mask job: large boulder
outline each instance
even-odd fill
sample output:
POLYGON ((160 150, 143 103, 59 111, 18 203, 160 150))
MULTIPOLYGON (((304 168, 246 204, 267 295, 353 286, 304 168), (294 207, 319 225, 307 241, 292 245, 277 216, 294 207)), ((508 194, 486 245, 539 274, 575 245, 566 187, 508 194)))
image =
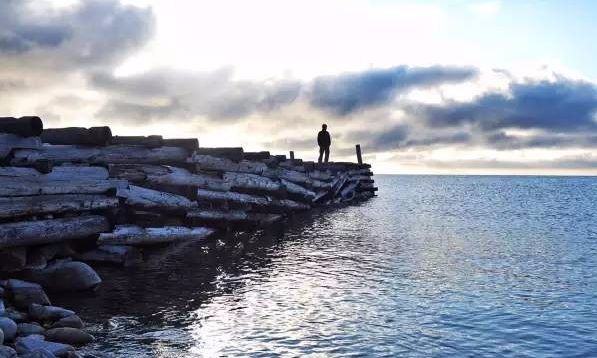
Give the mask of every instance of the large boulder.
POLYGON ((30 335, 25 337, 20 337, 16 340, 15 347, 18 354, 23 355, 29 354, 41 350, 46 350, 56 356, 61 356, 65 355, 69 352, 74 351, 74 348, 72 346, 60 343, 52 342, 47 342, 43 336, 39 335, 30 335))
POLYGON ((44 287, 50 290, 63 291, 79 291, 93 289, 101 283, 101 279, 97 273, 88 265, 82 262, 63 260, 59 260, 40 270, 26 270, 25 277, 29 280, 40 284, 44 287))
POLYGON ((17 352, 13 349, 7 346, 0 345, 0 358, 17 358, 17 352))
POLYGON ((19 323, 17 326, 17 336, 22 337, 34 334, 41 335, 45 332, 44 328, 38 324, 32 323, 19 323))
POLYGON ((27 260, 27 249, 24 247, 17 247, 13 248, 9 248, 0 250, 0 271, 9 272, 20 271, 25 267, 27 260))
POLYGON ((63 308, 55 306, 45 306, 36 304, 32 304, 29 308, 29 316, 33 319, 37 321, 44 322, 49 321, 53 322, 75 314, 73 311, 63 308))
POLYGON ((13 279, 9 279, 7 284, 10 291, 12 293, 14 305, 19 308, 28 308, 32 304, 49 305, 50 301, 40 284, 13 279))
POLYGON ((71 315, 71 316, 66 317, 59 320, 54 323, 50 328, 60 328, 67 327, 80 329, 84 328, 84 323, 79 316, 75 315, 71 315))
POLYGON ((46 340, 54 342, 64 343, 78 346, 90 343, 94 340, 93 336, 82 330, 74 328, 68 327, 61 328, 55 328, 47 330, 45 333, 46 340))
POLYGON ((14 321, 9 318, 4 317, 0 317, 0 330, 3 331, 5 341, 13 341, 16 337, 17 329, 17 325, 14 321))

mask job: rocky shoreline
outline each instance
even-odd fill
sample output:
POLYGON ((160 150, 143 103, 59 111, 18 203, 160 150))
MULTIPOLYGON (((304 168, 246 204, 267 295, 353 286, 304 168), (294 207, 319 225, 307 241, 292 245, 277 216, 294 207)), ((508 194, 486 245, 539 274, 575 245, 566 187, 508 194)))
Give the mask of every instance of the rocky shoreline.
POLYGON ((206 240, 217 231, 250 231, 280 223, 293 214, 314 208, 353 203, 373 197, 376 190, 369 165, 354 163, 315 163, 266 152, 246 152, 241 148, 204 148, 193 138, 165 139, 160 136, 113 136, 109 127, 44 129, 39 117, 0 118, 0 279, 0 357, 105 357, 99 353, 77 353, 75 349, 95 339, 84 330, 83 321, 71 310, 53 306, 46 292, 94 290, 102 281, 91 265, 114 265, 129 266, 143 264, 143 248, 167 245, 176 242, 206 240))
POLYGON ((95 338, 84 330, 85 324, 73 311, 60 307, 52 306, 50 300, 41 285, 16 279, 0 281, 0 357, 4 358, 21 357, 38 358, 53 357, 77 357, 98 358, 107 357, 100 353, 92 353, 78 354, 74 348, 92 342, 95 338))

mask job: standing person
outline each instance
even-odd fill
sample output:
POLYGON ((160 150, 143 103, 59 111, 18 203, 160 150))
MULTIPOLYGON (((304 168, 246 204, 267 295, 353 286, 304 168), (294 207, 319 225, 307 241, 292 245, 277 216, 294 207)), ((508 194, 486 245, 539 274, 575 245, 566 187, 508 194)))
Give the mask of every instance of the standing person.
POLYGON ((318 133, 317 140, 320 149, 319 154, 318 163, 322 163, 322 158, 325 152, 325 163, 327 163, 329 159, 330 148, 331 142, 331 138, 329 133, 327 130, 327 124, 322 124, 322 130, 318 133))

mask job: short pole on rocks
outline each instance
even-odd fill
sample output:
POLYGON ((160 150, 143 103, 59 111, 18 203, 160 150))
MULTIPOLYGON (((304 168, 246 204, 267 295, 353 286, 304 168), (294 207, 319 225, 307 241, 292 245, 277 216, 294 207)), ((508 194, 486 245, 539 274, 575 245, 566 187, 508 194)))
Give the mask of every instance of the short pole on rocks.
POLYGON ((358 163, 359 164, 363 164, 361 150, 360 144, 356 144, 356 152, 358 163))
POLYGON ((289 152, 290 156, 290 160, 294 160, 294 151, 291 151, 289 152))

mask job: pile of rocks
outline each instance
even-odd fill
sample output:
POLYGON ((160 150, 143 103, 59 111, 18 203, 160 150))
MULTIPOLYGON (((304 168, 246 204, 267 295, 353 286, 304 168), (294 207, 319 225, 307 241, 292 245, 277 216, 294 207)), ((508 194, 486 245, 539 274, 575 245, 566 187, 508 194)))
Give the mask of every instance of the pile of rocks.
POLYGON ((0 281, 0 358, 27 357, 31 358, 36 357, 104 357, 100 354, 78 354, 75 347, 84 345, 93 341, 94 337, 85 331, 83 321, 71 310, 51 305, 50 300, 41 285, 35 283, 14 279, 0 281))

